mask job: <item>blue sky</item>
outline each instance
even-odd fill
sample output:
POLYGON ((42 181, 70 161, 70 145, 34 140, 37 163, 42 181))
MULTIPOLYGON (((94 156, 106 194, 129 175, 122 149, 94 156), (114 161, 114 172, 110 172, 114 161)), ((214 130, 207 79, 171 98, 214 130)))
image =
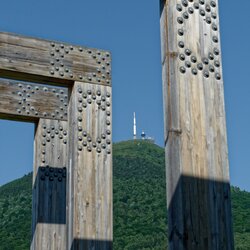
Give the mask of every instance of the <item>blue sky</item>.
MULTIPOLYGON (((159 145, 163 145, 163 123, 160 51, 159 16, 159 0, 129 0, 125 1, 113 0, 77 0, 73 1, 57 0, 52 1, 10 0, 1 2, 0 19, 0 31, 10 32, 47 39, 57 40, 70 43, 111 50, 113 62, 113 138, 115 142, 132 138, 133 112, 137 113, 138 132, 144 130, 149 136, 153 136, 159 145)), ((249 43, 250 33, 249 18, 250 0, 243 0, 236 4, 233 0, 220 1, 220 14, 224 77, 227 120, 231 183, 250 191, 250 170, 248 157, 250 153, 249 141, 250 105, 249 60, 250 56, 249 43)), ((0 185, 18 177, 32 170, 33 138, 34 131, 33 124, 25 123, 16 123, 5 121, 0 121, 0 185)))

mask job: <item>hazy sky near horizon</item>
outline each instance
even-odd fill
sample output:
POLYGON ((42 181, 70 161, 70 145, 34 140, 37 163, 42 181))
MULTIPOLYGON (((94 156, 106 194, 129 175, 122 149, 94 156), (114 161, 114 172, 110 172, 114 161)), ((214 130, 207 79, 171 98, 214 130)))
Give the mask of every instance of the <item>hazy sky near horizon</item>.
MULTIPOLYGON (((138 133, 144 130, 150 136, 154 137, 157 144, 163 146, 163 123, 160 50, 159 17, 159 0, 129 0, 125 1, 113 0, 76 0, 72 1, 58 0, 51 1, 47 0, 40 1, 24 0, 10 0, 1 2, 0 19, 0 31, 10 32, 45 39, 61 41, 84 46, 110 50, 112 54, 113 100, 113 138, 115 142, 132 138, 133 120, 133 111, 137 114, 138 133)), ((249 144, 250 138, 249 128, 250 118, 250 101, 249 64, 250 52, 249 48, 250 28, 249 16, 250 0, 244 0, 237 2, 230 0, 220 2, 220 16, 223 59, 223 66, 227 119, 230 171, 231 180, 232 184, 250 191, 250 166, 248 156, 250 156, 250 148, 249 144)), ((0 185, 18 177, 32 170, 33 140, 34 128, 33 124, 25 123, 17 123, 6 121, 0 121, 0 185)))

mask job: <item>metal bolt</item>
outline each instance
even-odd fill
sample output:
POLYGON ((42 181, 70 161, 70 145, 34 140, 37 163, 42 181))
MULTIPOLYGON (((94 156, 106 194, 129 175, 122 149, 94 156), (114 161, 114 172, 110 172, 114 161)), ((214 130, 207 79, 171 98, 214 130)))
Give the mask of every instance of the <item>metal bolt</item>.
POLYGON ((197 69, 193 68, 192 71, 192 73, 193 75, 197 75, 198 72, 197 69))
POLYGON ((192 14, 194 13, 194 9, 191 7, 189 7, 188 10, 189 13, 192 14))
POLYGON ((182 15, 184 19, 188 19, 189 17, 189 16, 188 12, 184 12, 182 15))
POLYGON ((182 6, 179 4, 177 4, 176 7, 177 10, 181 12, 182 10, 182 6))
POLYGON ((195 56, 191 56, 191 62, 196 63, 197 62, 197 58, 195 56))
POLYGON ((209 64, 209 60, 207 58, 203 58, 202 60, 204 64, 208 65, 209 64))
POLYGON ((180 60, 184 61, 185 59, 185 55, 184 54, 180 54, 179 57, 180 60))
POLYGON ((218 29, 217 25, 213 23, 212 25, 212 29, 215 31, 219 30, 218 29))
POLYGON ((185 64, 186 67, 189 68, 191 67, 191 63, 188 61, 186 61, 185 64))
POLYGON ((212 11, 211 16, 214 20, 215 19, 217 18, 217 14, 213 12, 212 11))
POLYGON ((209 53, 208 56, 209 59, 212 60, 214 59, 214 55, 211 53, 209 53))
POLYGON ((214 41, 212 42, 218 43, 218 37, 217 36, 213 36, 212 40, 214 41))
POLYGON ((215 1, 211 1, 210 4, 213 8, 216 7, 216 2, 215 1))
POLYGON ((205 16, 205 11, 202 9, 200 9, 200 14, 201 16, 205 16))
POLYGON ((198 3, 194 3, 194 7, 195 9, 199 9, 199 4, 198 3))
POLYGON ((211 24, 212 21, 210 17, 206 17, 206 22, 209 24, 211 24))
POLYGON ((214 64, 216 67, 220 67, 220 63, 217 59, 216 61, 215 59, 214 64))
POLYGON ((177 21, 179 24, 183 24, 184 21, 182 17, 179 17, 178 16, 177 21))
POLYGON ((209 5, 207 4, 205 8, 206 11, 209 12, 211 11, 211 9, 209 5))
POLYGON ((184 33, 183 29, 178 29, 178 33, 181 37, 182 35, 183 37, 184 33))
POLYGON ((209 76, 209 72, 206 70, 204 70, 203 74, 205 78, 208 78, 209 76))
POLYGON ((210 65, 209 67, 209 71, 213 73, 215 71, 214 66, 210 65))
POLYGON ((203 64, 202 63, 198 63, 197 68, 200 70, 204 69, 203 68, 203 64))
POLYGON ((182 5, 185 7, 189 6, 188 5, 188 1, 186 0, 182 0, 182 5))
POLYGON ((216 73, 215 76, 216 79, 219 80, 221 79, 221 77, 220 73, 216 73))
POLYGON ((215 55, 219 55, 220 53, 219 49, 215 48, 214 49, 213 51, 215 55))
POLYGON ((187 72, 186 71, 185 67, 181 66, 180 68, 180 72, 183 73, 187 72))
POLYGON ((185 53, 188 57, 189 56, 192 54, 191 50, 187 49, 185 49, 185 53))
POLYGON ((180 41, 178 44, 180 48, 184 48, 184 46, 185 46, 183 41, 180 41))

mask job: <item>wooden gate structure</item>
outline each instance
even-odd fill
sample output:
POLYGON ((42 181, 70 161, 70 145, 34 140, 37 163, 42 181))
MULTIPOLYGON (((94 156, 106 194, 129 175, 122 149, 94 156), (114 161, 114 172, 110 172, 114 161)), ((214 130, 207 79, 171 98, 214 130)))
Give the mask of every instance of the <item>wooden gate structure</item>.
POLYGON ((165 123, 165 134, 167 187, 169 249, 194 249, 229 250, 234 249, 234 244, 232 227, 228 157, 223 82, 222 75, 218 7, 218 0, 160 0, 161 21, 162 67, 165 123))
POLYGON ((31 249, 41 250, 96 249, 112 249, 112 175, 111 102, 111 54, 106 51, 25 37, 0 32, 0 118, 34 122, 36 126, 34 145, 33 198, 32 219, 32 237, 31 249))
MULTIPOLYGON (((28 38, 0 32, 0 100, 0 118, 35 122, 36 128, 34 144, 33 203, 32 249, 44 250, 106 249, 112 249, 112 151, 111 128, 111 56, 109 52, 61 43, 28 38)), ((218 11, 218 0, 160 0, 163 87, 164 103, 168 209, 169 249, 194 249, 229 250, 234 249, 232 226, 228 158, 221 56, 218 11)))

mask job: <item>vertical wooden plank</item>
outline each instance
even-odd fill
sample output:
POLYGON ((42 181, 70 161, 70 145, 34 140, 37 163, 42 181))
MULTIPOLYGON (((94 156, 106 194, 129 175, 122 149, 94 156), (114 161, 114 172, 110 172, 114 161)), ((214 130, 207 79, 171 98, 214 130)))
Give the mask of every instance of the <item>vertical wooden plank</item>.
POLYGON ((40 249, 45 250, 61 250, 66 249, 66 186, 68 167, 67 169, 68 159, 68 124, 66 121, 50 120, 40 119, 36 129, 34 145, 34 161, 33 184, 32 234, 33 236, 31 247, 31 249, 38 250, 40 249))
POLYGON ((163 85, 165 125, 166 158, 168 197, 169 223, 169 249, 234 249, 232 226, 229 177, 227 143, 222 72, 221 63, 219 26, 218 15, 218 1, 208 0, 197 1, 179 0, 161 0, 161 37, 162 47, 163 85))
POLYGON ((72 92, 69 108, 69 124, 70 128, 69 135, 70 136, 69 143, 69 207, 68 224, 69 228, 68 241, 68 249, 112 249, 112 138, 111 134, 112 128, 111 124, 112 120, 112 116, 111 105, 112 101, 111 96, 111 87, 85 83, 75 82, 72 92))

